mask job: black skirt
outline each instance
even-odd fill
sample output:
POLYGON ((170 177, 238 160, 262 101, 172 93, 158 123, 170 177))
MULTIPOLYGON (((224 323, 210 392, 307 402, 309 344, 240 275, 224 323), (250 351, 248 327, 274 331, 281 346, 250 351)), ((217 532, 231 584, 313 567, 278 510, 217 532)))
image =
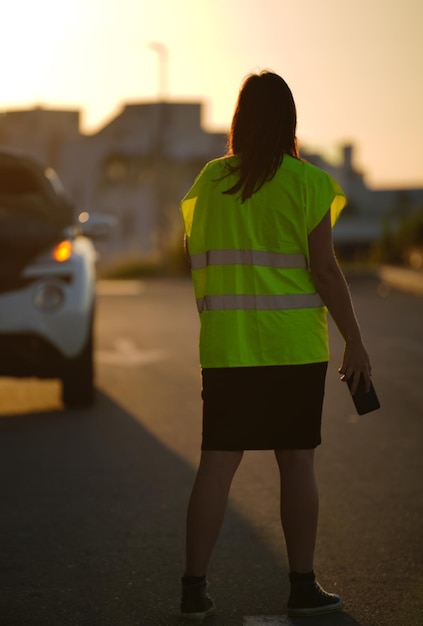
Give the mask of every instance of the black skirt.
POLYGON ((203 402, 203 425, 202 450, 250 450, 281 449, 313 449, 321 443, 321 422, 327 362, 302 365, 293 365, 223 368, 206 368, 202 370, 203 384, 202 394, 203 402))

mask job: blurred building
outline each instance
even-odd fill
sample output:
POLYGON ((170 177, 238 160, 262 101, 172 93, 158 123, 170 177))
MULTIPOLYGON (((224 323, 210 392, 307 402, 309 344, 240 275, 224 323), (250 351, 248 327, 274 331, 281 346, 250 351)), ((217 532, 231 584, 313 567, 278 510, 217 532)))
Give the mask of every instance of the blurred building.
MULTIPOLYGON (((111 239, 100 246, 103 260, 134 256, 150 256, 159 254, 171 234, 181 227, 178 209, 179 202, 204 164, 226 152, 226 134, 206 131, 202 122, 202 104, 197 102, 154 101, 126 105, 119 114, 96 133, 88 135, 80 132, 80 112, 73 110, 53 110, 40 108, 8 111, 0 114, 0 146, 20 150, 56 169, 78 211, 92 211, 110 214, 117 218, 117 227, 111 239)), ((348 196, 348 205, 334 231, 335 243, 347 251, 366 247, 379 238, 386 222, 408 214, 423 206, 423 189, 397 189, 373 190, 366 185, 364 177, 354 166, 353 146, 347 145, 341 148, 340 159, 334 164, 319 154, 303 151, 302 157, 329 172, 342 186, 348 196)))
POLYGON ((13 110, 0 113, 0 148, 6 147, 29 154, 38 160, 59 171, 64 147, 67 143, 80 137, 80 110, 53 110, 36 107, 32 109, 13 110))
POLYGON ((78 115, 71 111, 33 110, 8 112, 0 116, 0 145, 24 151, 56 169, 69 195, 80 211, 93 211, 111 214, 117 218, 117 227, 112 237, 105 243, 100 245, 103 260, 118 256, 150 256, 159 254, 169 237, 177 228, 180 233, 179 202, 206 161, 225 153, 227 134, 206 132, 201 121, 202 107, 201 103, 175 102, 154 102, 138 104, 128 104, 114 119, 95 134, 85 135, 80 132, 78 115))
POLYGON ((373 189, 367 186, 364 176, 354 165, 353 145, 340 146, 340 153, 336 163, 332 163, 318 154, 302 151, 302 157, 326 171, 336 179, 343 189, 348 199, 348 203, 334 229, 334 240, 338 249, 342 249, 345 255, 353 254, 362 249, 366 249, 381 237, 386 227, 394 229, 399 222, 423 207, 423 188, 413 188, 407 189, 401 188, 373 189))

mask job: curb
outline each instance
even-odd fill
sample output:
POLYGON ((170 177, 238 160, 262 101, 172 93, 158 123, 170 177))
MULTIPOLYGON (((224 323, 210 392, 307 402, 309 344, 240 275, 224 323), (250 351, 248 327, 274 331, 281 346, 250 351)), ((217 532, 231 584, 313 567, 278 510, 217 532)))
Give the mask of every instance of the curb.
POLYGON ((398 266, 383 265, 377 268, 352 268, 354 267, 344 268, 340 266, 347 280, 360 279, 367 279, 379 281, 382 286, 413 294, 419 296, 423 296, 423 271, 415 270, 398 266))
POLYGON ((377 272, 377 275, 380 281, 385 284, 396 289, 417 295, 423 296, 423 272, 394 266, 381 266, 377 272))
MULTIPOLYGON (((423 296, 423 271, 414 270, 395 266, 382 266, 378 268, 370 269, 360 268, 356 269, 350 268, 342 268, 341 268, 347 280, 352 279, 370 279, 377 280, 385 286, 409 293, 419 296, 423 296)), ((138 280, 131 280, 119 279, 113 280, 99 279, 96 286, 98 295, 138 295, 144 291, 145 287, 145 281, 140 279, 138 280)))

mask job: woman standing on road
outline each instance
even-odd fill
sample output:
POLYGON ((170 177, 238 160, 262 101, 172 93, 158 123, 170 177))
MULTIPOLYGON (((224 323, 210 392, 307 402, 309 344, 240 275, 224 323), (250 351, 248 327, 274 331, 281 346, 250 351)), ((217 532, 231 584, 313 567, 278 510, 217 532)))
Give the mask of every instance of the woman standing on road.
POLYGON ((201 460, 189 504, 187 516, 186 570, 182 580, 181 612, 185 617, 200 620, 214 612, 214 605, 207 593, 206 570, 224 518, 231 482, 245 450, 274 450, 279 468, 281 485, 281 518, 290 569, 289 615, 304 616, 341 610, 342 598, 324 591, 313 574, 318 514, 318 495, 314 467, 314 450, 321 442, 320 430, 328 352, 326 306, 346 342, 340 374, 353 379, 353 393, 362 374, 369 389, 371 368, 355 316, 348 287, 334 255, 331 229, 345 204, 345 196, 335 181, 326 173, 299 158, 296 137, 296 107, 289 87, 279 75, 265 71, 248 76, 241 88, 230 131, 228 156, 207 163, 181 205, 195 293, 201 322, 200 354, 203 382, 203 431, 201 460))

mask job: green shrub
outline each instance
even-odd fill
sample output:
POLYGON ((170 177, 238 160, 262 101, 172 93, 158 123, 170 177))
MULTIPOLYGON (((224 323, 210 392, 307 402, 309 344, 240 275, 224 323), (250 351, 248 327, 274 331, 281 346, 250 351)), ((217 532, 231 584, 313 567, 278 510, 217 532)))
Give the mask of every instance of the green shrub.
POLYGON ((403 264, 410 264, 410 258, 417 258, 418 251, 423 249, 423 207, 413 215, 406 218, 400 221, 395 228, 388 224, 385 229, 384 235, 378 243, 373 247, 373 257, 376 261, 384 263, 403 264))

